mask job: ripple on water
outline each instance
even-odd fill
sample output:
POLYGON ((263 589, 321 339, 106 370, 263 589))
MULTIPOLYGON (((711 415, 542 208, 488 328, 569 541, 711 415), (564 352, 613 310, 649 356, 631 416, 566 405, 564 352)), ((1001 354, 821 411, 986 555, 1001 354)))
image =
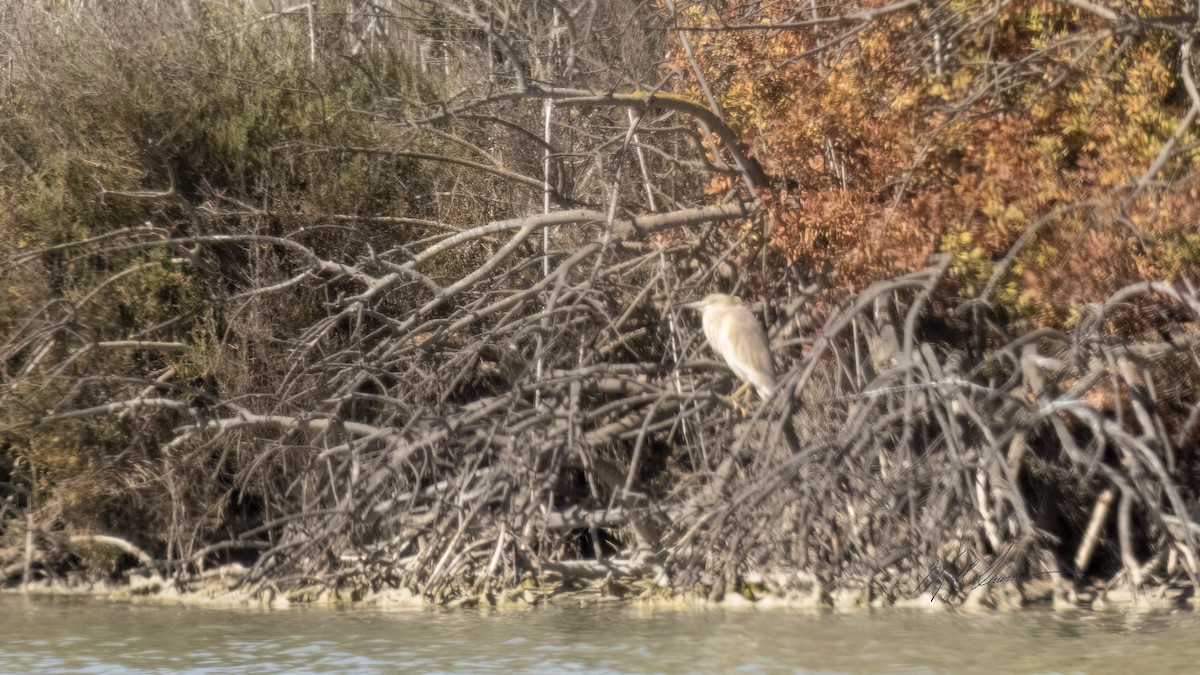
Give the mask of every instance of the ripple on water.
POLYGON ((774 673, 944 672, 965 673, 1018 672, 1063 673, 1196 672, 1200 657, 1200 617, 1190 613, 1120 614, 1028 612, 962 615, 891 612, 870 615, 792 614, 783 612, 659 611, 613 607, 508 613, 423 611, 388 612, 293 609, 282 613, 126 605, 76 599, 36 598, 0 595, 0 671, 18 673, 130 673, 153 672, 208 673, 248 672, 583 673, 596 674, 701 672, 774 673))

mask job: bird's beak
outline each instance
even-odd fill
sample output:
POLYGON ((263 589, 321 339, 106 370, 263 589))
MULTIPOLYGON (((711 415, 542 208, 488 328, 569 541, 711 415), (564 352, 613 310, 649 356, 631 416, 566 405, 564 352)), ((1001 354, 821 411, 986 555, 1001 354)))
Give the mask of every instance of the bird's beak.
POLYGON ((699 310, 703 308, 703 301, 696 301, 688 303, 683 303, 676 305, 676 309, 688 309, 699 310))

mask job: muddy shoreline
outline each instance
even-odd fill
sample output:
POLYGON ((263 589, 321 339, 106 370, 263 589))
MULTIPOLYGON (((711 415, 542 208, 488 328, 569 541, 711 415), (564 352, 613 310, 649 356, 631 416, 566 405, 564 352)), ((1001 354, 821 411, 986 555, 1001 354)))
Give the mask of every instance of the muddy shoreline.
POLYGON ((295 607, 382 610, 448 608, 513 611, 546 607, 620 605, 680 610, 773 610, 841 613, 889 611, 956 612, 1007 612, 1025 610, 1049 610, 1066 612, 1161 611, 1196 611, 1200 604, 1188 586, 1165 584, 1145 587, 1136 594, 1126 589, 1089 585, 1077 590, 1049 581, 976 585, 963 597, 949 598, 924 592, 898 596, 890 601, 851 587, 774 589, 747 583, 739 593, 727 593, 717 600, 702 592, 665 589, 646 579, 609 580, 588 585, 540 584, 528 577, 520 586, 481 593, 430 597, 402 588, 373 588, 348 584, 339 589, 320 585, 296 586, 285 590, 269 583, 251 591, 237 584, 246 568, 232 564, 183 581, 156 574, 133 573, 119 580, 97 580, 79 572, 0 588, 6 594, 55 597, 83 597, 107 601, 183 605, 197 607, 281 610, 295 607))

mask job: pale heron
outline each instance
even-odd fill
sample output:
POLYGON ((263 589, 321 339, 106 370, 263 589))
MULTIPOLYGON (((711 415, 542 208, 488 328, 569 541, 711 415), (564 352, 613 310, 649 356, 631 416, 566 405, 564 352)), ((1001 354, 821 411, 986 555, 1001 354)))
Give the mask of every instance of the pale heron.
POLYGON ((776 388, 775 372, 772 356, 762 324, 740 299, 726 294, 713 293, 698 301, 680 305, 681 308, 701 310, 703 329, 709 345, 728 365, 744 383, 733 396, 735 403, 739 394, 752 384, 763 401, 769 398, 776 388))

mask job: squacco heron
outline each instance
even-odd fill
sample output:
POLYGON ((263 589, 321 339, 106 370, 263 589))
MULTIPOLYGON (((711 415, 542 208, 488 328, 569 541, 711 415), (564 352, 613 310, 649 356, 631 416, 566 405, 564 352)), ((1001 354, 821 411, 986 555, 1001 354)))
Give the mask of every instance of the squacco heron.
POLYGON ((772 356, 762 324, 758 320, 740 299, 726 294, 713 293, 698 301, 680 305, 681 308, 698 310, 702 312, 702 325, 708 344, 728 365, 743 383, 732 397, 736 404, 738 396, 744 393, 749 386, 753 386, 762 400, 767 400, 776 388, 775 372, 772 356))

